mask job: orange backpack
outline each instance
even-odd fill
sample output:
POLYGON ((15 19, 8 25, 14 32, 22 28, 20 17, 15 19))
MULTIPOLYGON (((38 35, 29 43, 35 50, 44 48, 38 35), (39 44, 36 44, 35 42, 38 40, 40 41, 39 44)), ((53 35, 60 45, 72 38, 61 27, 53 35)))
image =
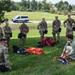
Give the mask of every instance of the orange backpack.
POLYGON ((42 48, 38 48, 32 47, 29 48, 25 51, 31 54, 35 54, 40 55, 44 53, 42 48))

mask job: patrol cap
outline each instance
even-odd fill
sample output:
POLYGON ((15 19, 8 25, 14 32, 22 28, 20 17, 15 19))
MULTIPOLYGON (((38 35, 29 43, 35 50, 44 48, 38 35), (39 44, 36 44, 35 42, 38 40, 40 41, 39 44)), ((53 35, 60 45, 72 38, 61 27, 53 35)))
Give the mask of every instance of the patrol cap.
POLYGON ((42 18, 42 20, 45 20, 45 18, 42 18))
POLYGON ((6 18, 5 21, 8 21, 8 18, 6 18))
POLYGON ((69 13, 68 17, 72 16, 70 15, 69 13))
POLYGON ((58 18, 58 16, 55 16, 55 18, 58 18))

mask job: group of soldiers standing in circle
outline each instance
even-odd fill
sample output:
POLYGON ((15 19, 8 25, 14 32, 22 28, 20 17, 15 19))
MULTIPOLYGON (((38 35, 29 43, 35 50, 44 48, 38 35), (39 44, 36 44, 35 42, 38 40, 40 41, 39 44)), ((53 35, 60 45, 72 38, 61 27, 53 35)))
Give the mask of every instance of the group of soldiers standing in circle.
MULTIPOLYGON (((6 71, 10 69, 11 69, 11 67, 9 63, 8 54, 8 50, 10 49, 9 47, 10 43, 9 45, 10 40, 11 36, 12 38, 12 30, 10 26, 9 25, 8 20, 4 23, 6 24, 3 28, 3 30, 0 26, 0 71, 6 71), (6 45, 2 42, 3 40, 1 39, 5 38, 7 42, 7 45, 6 45), (4 33, 3 35, 3 31, 4 29, 4 33)), ((52 24, 52 32, 54 41, 59 41, 60 43, 60 38, 61 26, 61 22, 58 18, 58 16, 55 16, 55 19, 52 24), (57 34, 57 38, 56 36, 57 34)), ((20 38, 20 44, 21 44, 25 43, 27 36, 28 31, 29 33, 29 28, 25 23, 24 21, 23 21, 19 28, 20 29, 20 33, 18 34, 18 38, 20 38)), ((66 34, 73 34, 73 28, 75 24, 75 22, 71 17, 71 15, 68 15, 68 19, 67 19, 63 22, 65 27, 66 27, 66 34)), ((43 38, 46 33, 47 35, 48 30, 47 21, 46 23, 45 18, 42 18, 42 20, 37 27, 37 29, 38 29, 41 36, 40 38, 42 39, 43 38)))
MULTIPOLYGON (((55 16, 55 19, 52 23, 52 33, 54 41, 56 42, 56 41, 60 42, 60 38, 61 26, 61 22, 58 18, 58 16, 55 16), (56 37, 56 35, 57 35, 57 36, 56 37)), ((3 32, 4 29, 4 33, 6 40, 7 38, 7 44, 9 48, 9 45, 10 37, 12 37, 12 30, 10 26, 9 25, 8 20, 4 23, 6 24, 3 28, 3 30, 2 29, 0 26, 0 39, 4 38, 3 37, 3 32)), ((27 34, 29 31, 29 27, 25 24, 24 20, 20 26, 19 25, 20 32, 18 36, 19 39, 20 37, 20 44, 23 44, 26 40, 27 34)), ((66 34, 70 34, 68 33, 73 34, 73 27, 75 24, 74 18, 73 20, 71 17, 71 15, 68 15, 68 19, 67 19, 63 22, 64 26, 65 28, 66 26, 66 34)), ((39 30, 41 40, 43 38, 46 33, 47 35, 48 30, 47 21, 46 23, 45 18, 42 18, 42 20, 37 27, 38 31, 39 30)))
MULTIPOLYGON (((54 41, 57 42, 57 41, 60 42, 60 38, 61 26, 61 22, 58 18, 58 16, 55 16, 55 19, 52 23, 52 33, 54 41), (57 35, 57 36, 56 37, 56 35, 57 35)), ((68 15, 68 19, 67 19, 63 22, 64 26, 65 28, 66 26, 66 34, 73 34, 73 27, 75 27, 75 23, 74 19, 71 18, 71 15, 68 15)), ((41 40, 43 38, 45 33, 43 32, 48 31, 47 21, 46 23, 45 18, 43 18, 41 22, 39 24, 37 28, 38 29, 41 36, 41 40)))

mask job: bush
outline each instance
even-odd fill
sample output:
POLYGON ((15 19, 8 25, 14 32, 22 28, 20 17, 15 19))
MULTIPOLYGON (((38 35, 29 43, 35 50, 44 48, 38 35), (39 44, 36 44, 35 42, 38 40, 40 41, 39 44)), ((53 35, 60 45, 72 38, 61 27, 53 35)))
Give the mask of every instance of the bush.
POLYGON ((30 9, 27 9, 28 12, 32 12, 34 10, 30 9))
POLYGON ((73 11, 72 10, 71 15, 75 15, 75 11, 73 11))
POLYGON ((50 10, 44 10, 44 12, 50 12, 50 10))

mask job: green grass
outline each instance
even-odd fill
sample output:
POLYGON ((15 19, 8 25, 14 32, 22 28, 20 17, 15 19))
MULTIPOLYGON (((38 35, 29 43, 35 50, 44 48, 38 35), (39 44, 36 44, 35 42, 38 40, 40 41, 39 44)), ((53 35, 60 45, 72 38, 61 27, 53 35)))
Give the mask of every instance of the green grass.
MULTIPOLYGON (((29 38, 34 37, 40 37, 39 31, 35 29, 30 29, 28 34, 27 35, 29 38)), ((12 39, 17 38, 17 36, 19 32, 19 30, 13 30, 13 35, 12 39)), ((48 28, 48 34, 44 35, 47 36, 51 36, 52 38, 52 28, 48 28)), ((63 36, 65 36, 65 32, 66 32, 65 28, 62 28, 62 31, 60 35, 63 36)))
MULTIPOLYGON (((60 44, 55 46, 56 47, 48 47, 48 46, 43 48, 44 54, 42 55, 31 55, 33 54, 28 55, 16 54, 12 52, 12 46, 14 45, 18 45, 19 43, 19 38, 18 40, 17 36, 19 32, 19 30, 13 30, 13 37, 11 39, 10 44, 10 48, 11 50, 9 52, 10 60, 12 64, 12 70, 8 72, 2 73, 0 71, 0 75, 74 75, 75 71, 75 62, 71 63, 73 64, 64 65, 57 61, 54 62, 52 59, 53 59, 53 57, 61 55, 62 51, 64 47, 64 44, 60 44)), ((38 30, 34 29, 36 30, 30 30, 30 33, 29 31, 28 35, 25 45, 21 46, 22 47, 26 49, 30 47, 37 47, 37 43, 40 39, 40 36, 38 30)), ((65 34, 65 30, 63 27, 61 34, 61 40, 59 40, 63 43, 66 43, 65 34)), ((53 29, 49 28, 48 30, 49 30, 47 35, 44 36, 48 36, 52 37, 52 33, 51 35, 52 31, 51 30, 53 29)))
MULTIPOLYGON (((45 12, 29 12, 17 11, 13 11, 11 12, 5 12, 5 17, 9 19, 10 20, 12 20, 13 17, 17 15, 28 15, 29 17, 30 22, 32 20, 41 20, 43 17, 47 19, 45 20, 54 20, 55 16, 58 16, 60 20, 64 20, 68 17, 64 15, 53 14, 45 12)), ((75 19, 75 16, 73 16, 71 17, 75 19)))
MULTIPOLYGON (((66 31, 65 28, 64 29, 62 25, 62 31, 60 35, 61 35, 61 40, 60 38, 61 44, 57 45, 54 47, 48 47, 48 46, 43 48, 44 54, 42 55, 31 55, 33 54, 27 55, 17 54, 13 53, 12 48, 13 45, 17 45, 18 47, 19 43, 19 39, 17 38, 19 31, 18 27, 21 25, 19 23, 18 25, 14 24, 12 26, 12 23, 10 26, 13 30, 13 37, 11 39, 10 44, 10 48, 9 55, 10 61, 12 64, 12 70, 8 72, 2 73, 0 71, 0 75, 74 75, 75 73, 75 62, 71 63, 73 64, 64 65, 57 61, 54 62, 52 59, 54 58, 52 57, 59 56, 60 56, 64 47, 65 43, 66 43, 65 32, 66 31)), ((15 15, 28 15, 31 21, 32 20, 41 20, 42 17, 44 17, 48 20, 53 20, 56 14, 45 13, 41 12, 23 12, 17 11, 13 11, 9 13, 4 14, 6 15, 4 16, 7 17, 11 20, 15 15)), ((38 24, 26 24, 29 26, 30 30, 27 36, 27 39, 25 44, 21 46, 21 47, 26 49, 30 47, 37 47, 37 41, 38 43, 40 39, 40 35, 38 30, 36 30, 36 28, 38 24)), ((52 31, 51 24, 48 24, 49 28, 48 29, 48 34, 44 36, 46 36, 52 37, 52 31)), ((67 18, 67 16, 62 15, 58 15, 61 20, 63 20, 67 18)), ((3 24, 0 26, 2 27, 5 25, 3 24)), ((74 16, 71 17, 75 18, 74 16)), ((74 33, 75 35, 75 32, 74 33)))
MULTIPOLYGON (((39 23, 26 23, 26 26, 27 24, 29 28, 32 29, 36 29, 39 23)), ((17 28, 18 29, 21 24, 21 23, 16 24, 16 23, 12 24, 9 24, 9 26, 13 29, 17 28)), ((50 23, 48 23, 48 27, 51 27, 53 25, 50 23)), ((1 24, 2 29, 5 25, 6 24, 1 24)))

